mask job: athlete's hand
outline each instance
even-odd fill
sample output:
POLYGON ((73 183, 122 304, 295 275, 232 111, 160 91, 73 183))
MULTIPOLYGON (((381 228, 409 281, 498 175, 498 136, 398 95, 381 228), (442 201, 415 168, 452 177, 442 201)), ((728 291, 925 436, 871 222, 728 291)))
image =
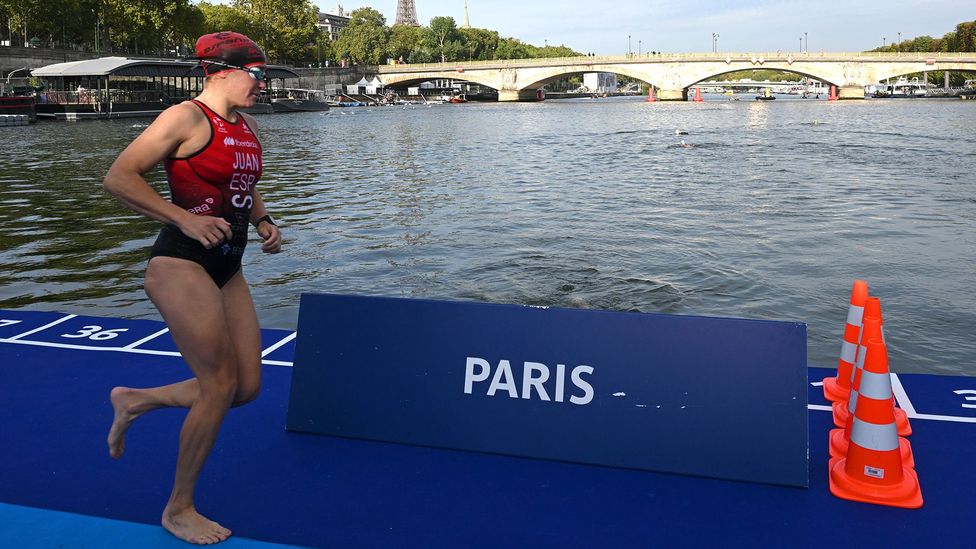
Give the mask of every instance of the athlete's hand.
POLYGON ((261 222, 256 229, 258 234, 263 240, 261 250, 265 253, 277 253, 281 251, 281 234, 279 229, 276 225, 266 222, 261 222))
POLYGON ((200 216, 191 214, 180 223, 179 229, 188 237, 198 241, 207 249, 215 248, 222 243, 231 239, 233 234, 230 224, 222 218, 211 216, 200 216))

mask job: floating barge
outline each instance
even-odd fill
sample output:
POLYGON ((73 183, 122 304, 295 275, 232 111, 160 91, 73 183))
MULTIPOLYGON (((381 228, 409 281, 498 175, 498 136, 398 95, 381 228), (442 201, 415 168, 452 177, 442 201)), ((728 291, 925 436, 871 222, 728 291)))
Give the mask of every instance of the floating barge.
MULTIPOLYGON (((21 115, 26 116, 29 122, 34 122, 37 120, 35 106, 33 97, 29 96, 0 96, 0 116, 17 116, 21 115)), ((13 122, 4 125, 14 125, 13 122)))
MULTIPOLYGON (((36 100, 36 114, 39 119, 72 120, 140 117, 154 117, 170 106, 197 96, 203 90, 204 74, 197 62, 171 59, 137 59, 121 57, 106 57, 96 59, 53 64, 33 70, 30 75, 41 79, 44 84, 44 91, 38 94, 36 100)), ((271 79, 299 78, 297 74, 285 67, 269 66, 267 73, 271 79)), ((260 102, 245 112, 268 113, 273 111, 270 102, 260 102)))

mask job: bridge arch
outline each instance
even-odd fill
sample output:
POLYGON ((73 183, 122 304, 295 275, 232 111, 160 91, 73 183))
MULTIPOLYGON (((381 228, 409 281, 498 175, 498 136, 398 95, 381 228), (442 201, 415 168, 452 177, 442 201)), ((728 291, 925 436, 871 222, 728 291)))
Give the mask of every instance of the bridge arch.
POLYGON ((592 65, 583 67, 564 67, 558 68, 554 67, 549 70, 538 71, 532 74, 532 79, 519 83, 519 89, 536 89, 565 77, 575 75, 595 72, 602 73, 611 73, 636 79, 650 85, 660 87, 659 83, 652 80, 653 76, 642 70, 636 69, 627 65, 592 65))
POLYGON ((417 85, 421 83, 433 80, 444 79, 462 80, 498 90, 498 82, 492 75, 476 73, 464 74, 466 73, 455 70, 449 71, 437 71, 421 73, 400 75, 385 75, 381 78, 386 87, 401 87, 417 85))
POLYGON ((686 89, 700 83, 722 75, 737 72, 757 70, 770 70, 791 73, 822 81, 828 84, 840 85, 837 74, 826 71, 821 68, 793 62, 777 63, 770 63, 764 62, 760 64, 757 59, 757 63, 747 62, 741 62, 725 63, 725 67, 717 66, 713 64, 700 66, 691 70, 687 70, 682 74, 681 87, 686 89))

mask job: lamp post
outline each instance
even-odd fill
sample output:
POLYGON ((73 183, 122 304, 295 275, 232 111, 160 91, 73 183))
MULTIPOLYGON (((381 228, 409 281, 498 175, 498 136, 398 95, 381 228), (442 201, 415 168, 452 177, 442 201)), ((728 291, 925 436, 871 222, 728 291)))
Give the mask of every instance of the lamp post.
POLYGON ((898 41, 896 45, 896 51, 900 51, 900 41, 901 43, 900 36, 900 31, 897 33, 898 41))
POLYGON ((632 51, 631 42, 631 35, 628 35, 628 56, 631 55, 632 51))
POLYGON ((799 38, 799 50, 802 54, 803 48, 803 38, 801 35, 799 38))
POLYGON ((22 67, 24 68, 19 68, 9 72, 6 78, 6 83, 9 88, 11 77, 17 72, 23 71, 27 71, 31 70, 27 67, 22 67))
POLYGON ((638 45, 638 56, 640 56, 642 52, 642 42, 639 38, 638 45))
POLYGON ((883 36, 883 48, 886 48, 886 36, 883 36))
POLYGON ((804 53, 808 53, 808 33, 804 31, 804 53))
POLYGON ((717 52, 717 42, 719 37, 719 33, 712 33, 712 51, 713 53, 717 52))

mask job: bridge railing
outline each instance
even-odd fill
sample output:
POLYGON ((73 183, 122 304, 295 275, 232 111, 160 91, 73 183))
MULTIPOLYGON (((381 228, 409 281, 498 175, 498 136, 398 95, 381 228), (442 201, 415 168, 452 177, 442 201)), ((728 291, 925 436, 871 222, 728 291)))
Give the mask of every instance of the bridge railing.
POLYGON ((976 61, 976 52, 820 52, 776 51, 774 52, 719 52, 689 53, 648 53, 614 56, 577 56, 573 57, 461 61, 437 63, 382 65, 377 68, 379 73, 427 72, 458 71, 465 69, 512 68, 534 66, 585 65, 658 62, 699 61, 792 61, 816 60, 831 61, 845 60, 852 61, 862 61, 913 62, 923 60, 948 61, 976 61))

